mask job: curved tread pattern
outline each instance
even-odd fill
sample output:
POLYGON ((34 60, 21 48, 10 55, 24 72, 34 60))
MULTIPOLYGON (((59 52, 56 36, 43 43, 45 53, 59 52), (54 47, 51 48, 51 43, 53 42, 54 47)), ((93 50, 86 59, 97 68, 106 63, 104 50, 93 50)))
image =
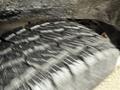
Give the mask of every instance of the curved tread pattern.
MULTIPOLYGON (((48 22, 28 28, 24 28, 10 34, 3 35, 0 42, 0 74, 0 90, 66 90, 65 88, 69 90, 79 90, 76 88, 81 87, 81 90, 88 90, 86 89, 82 89, 82 87, 78 85, 79 81, 80 83, 80 79, 77 80, 78 77, 83 78, 87 75, 82 75, 83 72, 88 72, 92 66, 101 60, 101 57, 105 59, 105 57, 110 55, 103 53, 106 50, 112 50, 118 53, 114 46, 110 43, 109 42, 105 42, 102 37, 97 34, 93 31, 79 24, 73 22, 63 21, 58 21, 54 22, 48 22), (80 74, 81 72, 81 76, 79 76, 80 74), (65 83, 69 83, 69 85, 67 84, 65 83), (64 88, 63 86, 66 84, 64 88)), ((112 58, 114 59, 118 56, 111 53, 113 56, 112 58)), ((81 81, 84 84, 84 79, 83 82, 81 81)))

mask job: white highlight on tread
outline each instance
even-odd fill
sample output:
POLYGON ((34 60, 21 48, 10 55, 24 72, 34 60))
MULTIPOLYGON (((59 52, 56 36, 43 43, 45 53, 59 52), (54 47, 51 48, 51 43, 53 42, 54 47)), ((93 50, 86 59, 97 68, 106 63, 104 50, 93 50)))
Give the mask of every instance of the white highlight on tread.
POLYGON ((45 50, 44 46, 34 46, 35 51, 40 50, 45 50))
POLYGON ((33 41, 39 39, 41 37, 39 36, 35 35, 37 36, 32 37, 28 37, 29 42, 30 41, 33 41))
POLYGON ((8 40, 14 37, 16 35, 14 33, 5 38, 5 40, 8 40))
POLYGON ((41 44, 46 48, 50 47, 50 45, 48 44, 41 44))
POLYGON ((93 36, 93 34, 85 33, 76 33, 76 35, 80 35, 89 36, 93 36))
POLYGON ((56 41, 63 40, 63 38, 61 37, 57 37, 53 39, 56 41))
POLYGON ((66 21, 57 21, 55 22, 53 23, 55 24, 66 23, 66 21))
POLYGON ((59 29, 47 30, 43 30, 39 31, 42 33, 51 33, 55 31, 58 32, 64 31, 64 28, 59 28, 59 29))
POLYGON ((80 25, 76 26, 82 29, 85 29, 90 30, 90 29, 82 25, 80 25))
POLYGON ((8 48, 2 51, 0 51, 0 55, 2 55, 6 54, 12 50, 11 48, 8 48))
POLYGON ((46 26, 50 24, 51 23, 48 22, 41 24, 41 26, 46 26))
POLYGON ((19 41, 14 41, 14 43, 18 44, 24 42, 34 41, 40 38, 40 36, 36 35, 32 37, 28 37, 27 39, 17 40, 19 41))
POLYGON ((39 32, 44 33, 52 33, 54 31, 52 30, 42 30, 39 32))
POLYGON ((40 25, 36 25, 32 27, 29 29, 34 30, 40 27, 40 25))
POLYGON ((64 31, 64 28, 60 28, 58 29, 54 29, 54 31, 59 32, 64 31))
POLYGON ((26 55, 28 55, 30 53, 34 52, 34 50, 30 48, 29 49, 22 52, 26 55))
POLYGON ((48 44, 44 44, 39 46, 34 46, 34 50, 37 51, 41 50, 45 50, 45 49, 50 47, 50 45, 48 44))
POLYGON ((82 25, 79 25, 75 26, 63 26, 63 27, 71 29, 83 29, 90 30, 90 29, 82 25))
POLYGON ((21 29, 20 31, 16 32, 16 34, 20 34, 26 31, 26 29, 21 29))
POLYGON ((23 39, 19 41, 14 41, 15 44, 18 44, 24 42, 30 42, 26 39, 23 39))
POLYGON ((48 44, 41 44, 43 45, 34 46, 32 50, 32 48, 30 48, 27 50, 26 50, 22 52, 26 55, 28 55, 34 52, 41 50, 45 50, 45 49, 50 47, 50 45, 48 44))

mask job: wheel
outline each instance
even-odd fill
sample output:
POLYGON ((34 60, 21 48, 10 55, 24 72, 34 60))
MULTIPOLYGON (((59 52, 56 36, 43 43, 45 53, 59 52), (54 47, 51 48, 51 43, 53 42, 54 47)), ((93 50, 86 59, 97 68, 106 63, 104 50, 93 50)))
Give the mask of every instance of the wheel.
POLYGON ((0 90, 90 90, 92 89, 111 72, 116 62, 116 60, 119 54, 119 51, 110 42, 103 38, 92 30, 87 28, 86 27, 74 22, 66 21, 56 21, 54 22, 47 22, 32 26, 28 28, 25 28, 14 30, 11 32, 6 33, 1 36, 0 41, 0 90))

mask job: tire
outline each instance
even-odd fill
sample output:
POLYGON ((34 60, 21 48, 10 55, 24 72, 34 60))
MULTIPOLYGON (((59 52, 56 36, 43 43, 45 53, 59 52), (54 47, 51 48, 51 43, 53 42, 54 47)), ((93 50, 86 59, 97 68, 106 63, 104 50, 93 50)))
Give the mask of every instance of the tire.
POLYGON ((72 19, 68 18, 69 22, 70 21, 76 22, 85 26, 93 30, 97 33, 101 35, 104 34, 106 34, 105 38, 106 37, 108 37, 110 39, 111 43, 115 45, 117 49, 118 48, 120 51, 120 42, 119 44, 120 38, 119 39, 120 34, 120 30, 119 27, 118 27, 114 25, 109 24, 95 19, 72 19))
POLYGON ((119 54, 119 52, 110 42, 106 40, 90 29, 86 28, 86 27, 81 25, 74 22, 64 21, 58 21, 54 22, 47 22, 36 25, 28 28, 24 28, 3 34, 1 37, 0 46, 0 90, 91 90, 102 80, 112 71, 116 62, 116 60, 119 54))

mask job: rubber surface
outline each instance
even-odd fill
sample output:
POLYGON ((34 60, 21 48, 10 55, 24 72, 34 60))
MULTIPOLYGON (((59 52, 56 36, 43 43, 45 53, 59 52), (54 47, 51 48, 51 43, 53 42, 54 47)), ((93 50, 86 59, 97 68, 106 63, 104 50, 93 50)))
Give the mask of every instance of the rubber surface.
POLYGON ((115 64, 117 58, 119 54, 119 51, 108 41, 104 40, 104 38, 103 38, 93 31, 87 28, 86 27, 76 23, 67 21, 58 21, 54 22, 48 22, 33 26, 29 28, 25 28, 8 33, 2 35, 0 39, 1 39, 0 44, 0 90, 90 90, 94 87, 109 74, 112 70, 115 64))

